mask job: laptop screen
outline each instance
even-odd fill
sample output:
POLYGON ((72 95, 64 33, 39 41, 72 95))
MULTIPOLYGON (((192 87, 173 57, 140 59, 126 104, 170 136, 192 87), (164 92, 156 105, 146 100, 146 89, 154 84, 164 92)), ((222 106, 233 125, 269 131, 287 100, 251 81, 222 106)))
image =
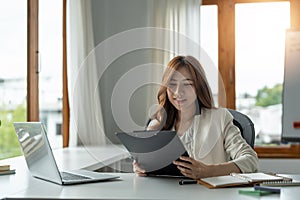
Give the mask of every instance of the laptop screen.
POLYGON ((15 122, 14 124, 15 130, 23 152, 27 164, 30 171, 33 176, 47 180, 50 180, 57 183, 61 183, 61 179, 50 145, 47 138, 46 131, 43 124, 40 122, 15 122))

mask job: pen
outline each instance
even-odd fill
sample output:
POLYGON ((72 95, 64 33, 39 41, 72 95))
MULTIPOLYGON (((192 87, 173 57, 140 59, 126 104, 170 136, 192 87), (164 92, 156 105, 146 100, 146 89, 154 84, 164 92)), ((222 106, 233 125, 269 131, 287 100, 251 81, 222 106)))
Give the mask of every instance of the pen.
POLYGON ((180 180, 179 183, 179 185, 194 184, 198 183, 197 182, 196 180, 180 180))

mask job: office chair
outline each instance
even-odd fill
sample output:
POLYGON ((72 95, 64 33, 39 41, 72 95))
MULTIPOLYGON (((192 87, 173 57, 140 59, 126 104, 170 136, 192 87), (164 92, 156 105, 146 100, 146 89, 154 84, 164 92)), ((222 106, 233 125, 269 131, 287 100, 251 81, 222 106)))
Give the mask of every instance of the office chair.
POLYGON ((234 125, 235 125, 240 129, 242 136, 251 147, 254 148, 255 134, 254 124, 253 123, 251 119, 246 115, 235 110, 229 109, 228 110, 232 115, 234 119, 233 120, 234 125))

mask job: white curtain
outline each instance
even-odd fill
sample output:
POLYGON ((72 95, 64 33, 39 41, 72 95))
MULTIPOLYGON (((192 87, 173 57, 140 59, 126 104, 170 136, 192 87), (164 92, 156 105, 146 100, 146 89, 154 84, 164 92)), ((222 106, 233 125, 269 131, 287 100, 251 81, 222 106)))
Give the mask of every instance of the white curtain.
MULTIPOLYGON (((167 31, 161 32, 164 34, 159 34, 154 35, 153 40, 156 42, 160 42, 164 44, 166 50, 170 52, 165 51, 164 53, 158 52, 154 52, 153 60, 166 66, 169 61, 176 55, 192 55, 200 59, 200 53, 201 49, 200 44, 200 10, 201 0, 154 0, 152 10, 153 8, 152 17, 153 23, 155 27, 159 27, 164 29, 167 31)), ((153 70, 152 79, 156 81, 161 81, 162 75, 164 69, 162 68, 159 70, 153 70)), ((155 91, 151 91, 146 99, 151 100, 155 91)), ((149 104, 153 104, 153 102, 149 100, 149 104)))
MULTIPOLYGON (((136 0, 96 0, 70 0, 68 3, 67 31, 68 59, 68 82, 70 105, 70 145, 77 145, 79 140, 85 145, 96 145, 107 144, 109 141, 104 133, 108 122, 105 122, 101 107, 101 96, 99 88, 99 75, 105 71, 101 67, 111 64, 117 58, 113 58, 112 54, 122 50, 122 48, 139 48, 135 46, 139 41, 139 37, 131 41, 124 41, 124 45, 117 48, 107 47, 105 51, 99 56, 99 50, 95 49, 98 36, 94 33, 101 34, 110 39, 110 42, 102 41, 101 46, 109 45, 123 37, 126 40, 126 34, 133 32, 136 34, 146 29, 149 41, 146 43, 145 48, 151 47, 155 50, 156 46, 161 51, 154 50, 151 54, 152 59, 151 62, 163 67, 175 55, 192 55, 198 58, 200 57, 200 10, 201 0, 148 0, 144 1, 136 0), (127 12, 119 17, 119 13, 109 14, 117 3, 118 7, 127 6, 132 3, 142 4, 140 8, 147 11, 141 14, 138 9, 133 9, 129 16, 127 12), (94 5, 101 5, 102 9, 106 14, 102 16, 96 18, 92 15, 97 9, 93 8, 94 5), (130 24, 133 18, 145 18, 145 23, 141 25, 130 24), (126 21, 128 16, 128 27, 126 27, 126 21)), ((153 67, 147 75, 150 80, 155 83, 160 83, 164 68, 162 67, 153 67)), ((143 100, 147 105, 148 109, 156 100, 156 90, 150 88, 143 100)), ((139 108, 134 110, 139 113, 139 108)))
POLYGON ((68 83, 68 87, 70 106, 70 146, 76 146, 80 143, 92 145, 97 144, 105 144, 106 142, 104 135, 99 133, 99 127, 103 127, 103 122, 102 115, 95 116, 95 107, 101 110, 101 104, 99 96, 95 95, 93 89, 97 83, 97 78, 95 75, 96 66, 95 59, 90 56, 89 63, 85 63, 86 58, 94 48, 94 40, 92 24, 91 9, 91 3, 87 0, 68 0, 67 33, 67 43, 68 83), (86 69, 82 64, 90 66, 86 69), (98 100, 94 101, 94 96, 98 100))
MULTIPOLYGON (((173 56, 181 53, 189 54, 187 53, 195 54, 199 53, 200 45, 200 10, 201 0, 155 0, 153 12, 154 16, 154 22, 155 26, 163 28, 170 30, 167 34, 163 36, 165 41, 165 45, 172 51, 173 56), (193 51, 197 49, 197 52, 193 51)), ((198 57, 200 55, 194 55, 198 57)))

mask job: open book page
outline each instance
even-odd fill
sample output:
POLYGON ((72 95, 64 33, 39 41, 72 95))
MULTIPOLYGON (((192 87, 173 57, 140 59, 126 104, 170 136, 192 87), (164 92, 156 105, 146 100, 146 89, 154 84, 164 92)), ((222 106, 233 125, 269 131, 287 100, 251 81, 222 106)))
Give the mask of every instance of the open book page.
POLYGON ((246 185, 250 183, 247 180, 238 178, 239 177, 228 175, 224 175, 226 176, 220 176, 214 177, 204 178, 198 181, 200 184, 204 185, 209 188, 226 187, 233 186, 246 185))
POLYGON ((258 173, 232 173, 231 176, 233 176, 238 177, 238 178, 247 180, 249 183, 254 182, 272 181, 281 181, 285 179, 284 177, 273 175, 268 174, 260 172, 256 172, 258 173))
POLYGON ((235 186, 252 185, 256 183, 261 183, 267 181, 283 181, 287 179, 284 177, 273 175, 272 175, 259 172, 257 173, 233 173, 229 175, 213 177, 205 178, 198 180, 198 183, 203 185, 209 188, 230 187, 235 186))

